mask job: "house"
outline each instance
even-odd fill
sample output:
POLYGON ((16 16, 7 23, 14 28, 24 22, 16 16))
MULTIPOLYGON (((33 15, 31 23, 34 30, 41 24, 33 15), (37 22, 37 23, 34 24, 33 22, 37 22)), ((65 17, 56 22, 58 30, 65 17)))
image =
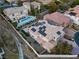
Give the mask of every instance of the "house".
POLYGON ((27 16, 20 18, 20 19, 17 24, 17 27, 20 27, 33 21, 36 20, 36 17, 32 16, 27 16))
POLYGON ((37 0, 40 2, 44 5, 46 5, 52 2, 52 0, 37 0))
POLYGON ((41 10, 40 9, 41 4, 38 2, 34 2, 36 1, 32 2, 25 2, 24 1, 23 6, 25 6, 26 9, 27 7, 30 13, 31 10, 31 6, 34 10, 35 9, 41 10))
POLYGON ((68 11, 65 12, 65 16, 69 17, 74 24, 79 25, 79 5, 77 5, 77 6, 73 8, 68 10, 68 11))
POLYGON ((53 12, 55 13, 45 15, 44 18, 46 20, 50 20, 58 24, 59 25, 61 25, 65 27, 66 26, 70 23, 70 18, 69 18, 65 16, 59 12, 53 12))
POLYGON ((3 11, 5 15, 9 18, 11 22, 17 22, 18 20, 19 19, 23 17, 28 15, 28 9, 23 6, 19 7, 13 7, 5 9, 3 10, 5 11, 3 11))
POLYGON ((52 24, 50 24, 52 23, 45 20, 39 20, 38 23, 36 23, 32 26, 29 28, 29 32, 31 37, 35 40, 46 50, 50 53, 51 53, 51 51, 57 44, 57 43, 64 35, 65 34, 63 30, 65 28, 61 26, 56 26, 52 24))
POLYGON ((4 48, 0 48, 0 59, 3 59, 3 56, 5 53, 3 49, 4 48))
POLYGON ((32 8, 40 10, 40 6, 42 5, 38 2, 33 1, 32 3, 31 1, 31 4, 32 8))
POLYGON ((25 6, 25 8, 27 8, 29 12, 31 11, 31 7, 30 2, 25 2, 24 1, 23 6, 25 6))

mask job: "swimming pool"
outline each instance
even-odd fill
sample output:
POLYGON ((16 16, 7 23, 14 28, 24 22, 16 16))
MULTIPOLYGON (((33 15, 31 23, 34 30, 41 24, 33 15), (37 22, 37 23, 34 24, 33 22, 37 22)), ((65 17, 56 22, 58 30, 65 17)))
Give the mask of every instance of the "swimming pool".
POLYGON ((77 32, 76 31, 75 36, 74 38, 76 43, 79 47, 79 32, 77 32))
POLYGON ((19 27, 30 22, 35 20, 37 18, 33 16, 27 16, 25 17, 24 17, 20 19, 18 24, 17 27, 19 27))

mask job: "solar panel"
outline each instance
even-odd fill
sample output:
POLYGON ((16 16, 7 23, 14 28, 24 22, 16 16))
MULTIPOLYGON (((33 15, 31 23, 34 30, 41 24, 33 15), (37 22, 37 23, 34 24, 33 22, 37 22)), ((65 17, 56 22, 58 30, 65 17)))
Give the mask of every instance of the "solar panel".
POLYGON ((41 27, 44 29, 47 27, 45 26, 41 27))
POLYGON ((45 30, 46 26, 42 26, 44 27, 39 27, 39 31, 38 32, 44 36, 46 36, 45 30))
POLYGON ((47 34, 40 30, 38 31, 41 35, 46 36, 47 34))
POLYGON ((72 16, 75 16, 77 14, 73 12, 68 13, 72 16))
POLYGON ((43 29, 41 28, 43 27, 39 27, 39 30, 43 29))
POLYGON ((34 32, 37 30, 34 28, 30 29, 34 32))

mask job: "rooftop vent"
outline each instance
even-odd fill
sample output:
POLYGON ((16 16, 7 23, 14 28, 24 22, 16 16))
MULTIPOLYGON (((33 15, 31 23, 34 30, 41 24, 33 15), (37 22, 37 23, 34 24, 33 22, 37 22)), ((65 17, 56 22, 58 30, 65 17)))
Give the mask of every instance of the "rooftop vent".
POLYGON ((59 31, 56 33, 59 35, 62 33, 59 31))
POLYGON ((72 16, 75 16, 77 14, 73 12, 68 13, 72 16))

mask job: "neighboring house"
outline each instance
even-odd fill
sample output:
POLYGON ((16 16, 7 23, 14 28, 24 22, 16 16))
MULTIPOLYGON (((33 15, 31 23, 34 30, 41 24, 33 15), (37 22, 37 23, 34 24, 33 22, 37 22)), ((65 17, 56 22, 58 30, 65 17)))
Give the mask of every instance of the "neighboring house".
POLYGON ((28 8, 29 12, 31 11, 31 7, 35 9, 41 10, 40 9, 41 4, 38 2, 34 2, 36 1, 32 2, 25 2, 24 1, 23 6, 25 6, 25 8, 28 8))
POLYGON ((42 47, 50 53, 51 53, 51 50, 56 46, 58 41, 63 38, 64 34, 65 34, 63 30, 64 28, 61 26, 56 26, 52 24, 50 24, 52 23, 45 20, 39 20, 41 21, 37 21, 39 22, 35 24, 29 28, 29 32, 32 38, 36 40, 42 47))
POLYGON ((40 2, 44 5, 46 5, 52 2, 52 0, 37 0, 40 2))
POLYGON ((19 7, 13 7, 5 9, 3 10, 5 11, 3 11, 5 15, 9 18, 11 22, 17 22, 18 20, 19 19, 23 17, 28 15, 28 9, 23 6, 19 7))
POLYGON ((3 59, 3 56, 5 53, 3 49, 4 48, 0 48, 0 59, 3 59))
POLYGON ((32 16, 24 16, 26 17, 21 17, 23 18, 19 19, 17 26, 18 27, 20 27, 33 21, 36 20, 36 17, 32 16))
POLYGON ((31 9, 31 5, 30 2, 25 2, 24 1, 23 6, 25 6, 25 8, 27 8, 30 13, 31 9))
POLYGON ((69 17, 72 21, 74 24, 79 25, 79 5, 75 6, 77 7, 72 8, 72 9, 65 12, 65 16, 69 17))
POLYGON ((38 2, 34 2, 36 1, 32 2, 31 3, 32 8, 40 10, 40 8, 41 4, 38 2))
POLYGON ((58 12, 53 12, 55 13, 45 15, 44 18, 46 20, 50 20, 58 24, 59 25, 61 25, 65 27, 65 26, 69 25, 70 21, 70 18, 69 18, 58 12))

